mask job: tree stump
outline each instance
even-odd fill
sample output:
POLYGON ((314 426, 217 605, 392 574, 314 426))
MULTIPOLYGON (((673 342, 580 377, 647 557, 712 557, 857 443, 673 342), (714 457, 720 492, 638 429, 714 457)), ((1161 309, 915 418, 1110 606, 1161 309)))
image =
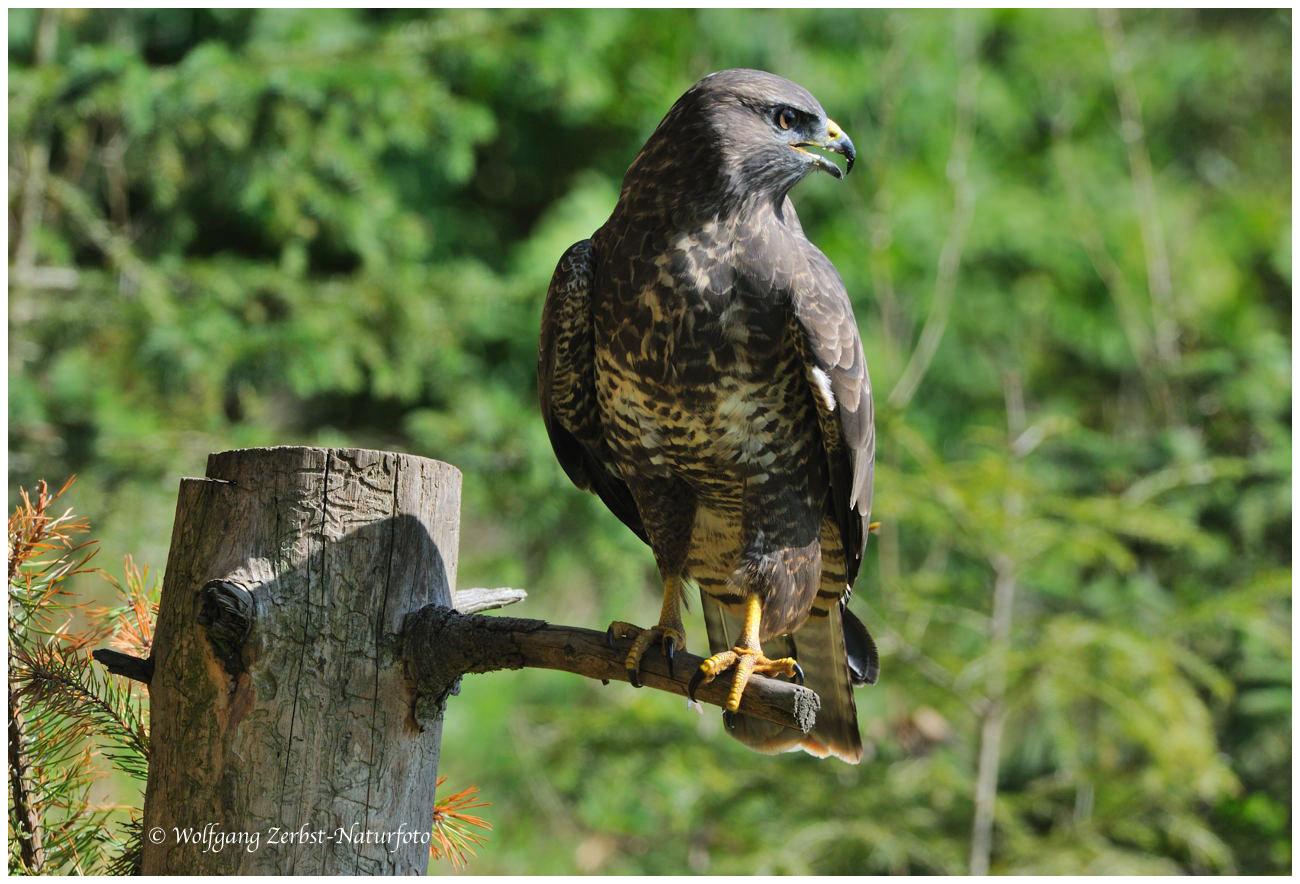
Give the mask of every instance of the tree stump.
POLYGON ((144 874, 423 874, 427 869, 441 726, 441 711, 413 718, 413 691, 401 664, 403 616, 430 603, 450 607, 455 581, 461 478, 455 467, 425 458, 369 450, 278 447, 211 454, 205 479, 182 479, 157 628, 151 682, 151 756, 145 808, 144 874))
MULTIPOLYGON (((149 776, 145 800, 142 870, 145 874, 422 874, 427 870, 444 703, 464 675, 529 666, 563 670, 606 681, 626 679, 625 652, 604 633, 535 620, 472 614, 521 600, 525 593, 513 588, 454 591, 461 476, 448 464, 413 456, 368 450, 278 447, 211 454, 205 479, 182 479, 152 656, 147 661, 102 648, 94 656, 112 672, 149 683, 151 695, 149 776)), ((801 685, 755 676, 745 691, 739 711, 808 733, 814 725, 820 698, 801 685)), ((649 655, 640 668, 643 685, 687 696, 701 659, 679 651, 676 671, 660 655, 649 655)), ((714 680, 695 693, 700 702, 725 705, 728 685, 714 680)))

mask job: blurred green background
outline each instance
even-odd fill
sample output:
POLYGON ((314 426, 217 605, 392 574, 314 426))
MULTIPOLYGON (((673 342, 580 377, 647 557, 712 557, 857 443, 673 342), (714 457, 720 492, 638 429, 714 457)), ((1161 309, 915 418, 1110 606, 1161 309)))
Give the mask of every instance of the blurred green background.
MULTIPOLYGON (((739 65, 773 70, 808 87, 860 146, 859 168, 843 183, 818 175, 793 192, 808 235, 836 264, 852 293, 876 390, 879 458, 874 538, 852 604, 881 642, 881 684, 857 694, 867 756, 861 765, 750 753, 676 698, 546 671, 470 677, 447 717, 442 766, 452 790, 479 784, 496 828, 470 873, 965 873, 1288 872, 1291 862, 1291 114, 1291 12, 436 11, 9 11, 9 488, 81 474, 70 502, 93 522, 110 570, 124 553, 163 568, 179 476, 201 475, 208 451, 272 444, 350 445, 406 451, 454 462, 465 474, 460 586, 525 586, 523 615, 599 628, 615 617, 650 623, 659 591, 650 553, 594 498, 571 487, 553 458, 534 401, 535 336, 546 286, 559 254, 609 215, 625 168, 674 99, 705 72, 739 65)), ((703 625, 689 612, 687 636, 702 651, 703 625)))

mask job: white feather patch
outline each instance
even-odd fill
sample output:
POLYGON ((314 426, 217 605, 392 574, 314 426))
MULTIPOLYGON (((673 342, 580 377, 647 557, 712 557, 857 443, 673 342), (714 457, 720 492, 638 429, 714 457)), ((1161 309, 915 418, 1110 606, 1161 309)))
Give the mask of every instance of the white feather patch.
POLYGON ((826 372, 818 367, 814 367, 811 372, 814 383, 821 397, 823 406, 829 411, 834 410, 835 406, 835 398, 832 391, 830 379, 826 372))

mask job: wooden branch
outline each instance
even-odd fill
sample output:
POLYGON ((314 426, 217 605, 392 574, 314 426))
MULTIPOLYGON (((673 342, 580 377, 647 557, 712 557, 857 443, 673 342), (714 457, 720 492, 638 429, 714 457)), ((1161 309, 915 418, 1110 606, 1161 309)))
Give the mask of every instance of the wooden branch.
POLYGON ((152 680, 154 669, 154 661, 152 657, 142 658, 109 649, 98 649, 92 652, 93 659, 105 666, 110 673, 123 676, 147 684, 152 680))
MULTIPOLYGON (((226 581, 210 581, 204 588, 204 608, 196 621, 201 625, 208 626, 211 640, 219 648, 222 623, 233 615, 231 609, 251 607, 251 599, 243 588, 230 584, 226 581)), ((453 599, 454 607, 461 613, 468 614, 497 609, 523 601, 528 595, 523 589, 501 587, 497 588, 472 588, 455 592, 453 599)), ((109 649, 97 649, 91 655, 111 673, 148 684, 153 677, 154 661, 152 657, 143 658, 109 649)), ((242 614, 243 629, 227 640, 233 647, 238 648, 248 627, 248 614, 242 614)), ((231 654, 221 655, 229 670, 233 662, 231 654)))
POLYGON ((453 605, 456 610, 464 614, 470 614, 503 607, 523 601, 528 594, 522 589, 501 587, 503 588, 473 588, 455 591, 453 598, 453 605))
MULTIPOLYGON (((527 667, 561 670, 604 681, 628 681, 624 663, 629 643, 622 639, 609 648, 603 631, 552 625, 540 620, 467 614, 433 604, 408 615, 403 626, 404 653, 407 669, 420 694, 416 716, 418 721, 437 714, 448 696, 457 692, 461 675, 527 667)), ((813 690, 791 683, 755 675, 746 687, 739 711, 808 733, 814 725, 820 700, 813 690)), ((689 681, 704 659, 685 652, 677 652, 672 675, 662 654, 653 649, 641 660, 640 681, 647 686, 686 697, 689 681)), ((696 700, 723 707, 733 679, 727 674, 697 689, 696 700)))

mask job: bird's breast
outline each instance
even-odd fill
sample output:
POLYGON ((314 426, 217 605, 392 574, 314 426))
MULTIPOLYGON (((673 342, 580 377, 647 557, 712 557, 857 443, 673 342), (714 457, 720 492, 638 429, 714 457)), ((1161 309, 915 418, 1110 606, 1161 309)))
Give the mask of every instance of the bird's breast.
POLYGON ((683 476, 700 490, 715 489, 720 497, 730 497, 744 481, 764 474, 782 452, 793 453, 811 443, 816 425, 797 352, 784 338, 784 323, 777 332, 739 298, 712 297, 654 286, 644 291, 638 307, 622 316, 608 347, 598 346, 596 378, 599 404, 614 455, 628 468, 652 474, 683 476))

